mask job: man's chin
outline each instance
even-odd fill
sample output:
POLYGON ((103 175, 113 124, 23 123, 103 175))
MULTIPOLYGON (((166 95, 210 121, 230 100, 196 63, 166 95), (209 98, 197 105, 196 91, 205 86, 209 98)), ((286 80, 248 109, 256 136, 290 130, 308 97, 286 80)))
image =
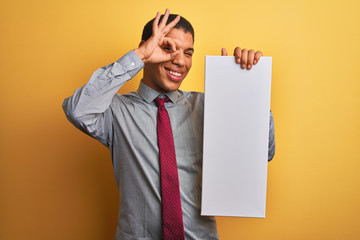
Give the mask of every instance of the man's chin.
POLYGON ((178 90, 180 86, 171 86, 173 87, 168 87, 162 89, 166 92, 170 92, 178 90))
POLYGON ((181 81, 172 81, 171 79, 165 78, 167 79, 163 79, 158 86, 159 87, 161 88, 162 92, 169 92, 177 90, 180 86, 181 85, 181 81))

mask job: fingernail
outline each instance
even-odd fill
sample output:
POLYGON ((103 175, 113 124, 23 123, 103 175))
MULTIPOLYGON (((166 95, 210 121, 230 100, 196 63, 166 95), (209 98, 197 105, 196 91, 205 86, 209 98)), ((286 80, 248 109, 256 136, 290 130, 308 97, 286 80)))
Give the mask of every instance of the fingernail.
POLYGON ((240 59, 236 59, 236 62, 239 63, 240 63, 240 59))
POLYGON ((250 69, 251 67, 250 63, 248 66, 247 64, 247 68, 250 69))
POLYGON ((242 69, 245 69, 246 65, 244 64, 242 64, 242 69))
POLYGON ((258 61, 254 60, 254 64, 258 63, 256 62, 258 61))

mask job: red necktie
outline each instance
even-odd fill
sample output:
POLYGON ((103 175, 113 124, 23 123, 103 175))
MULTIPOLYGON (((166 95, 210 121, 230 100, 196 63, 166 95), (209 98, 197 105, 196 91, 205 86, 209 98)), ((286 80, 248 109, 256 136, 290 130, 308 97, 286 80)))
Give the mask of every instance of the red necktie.
POLYGON ((162 213, 162 228, 163 240, 185 240, 182 213, 180 195, 178 175, 175 151, 172 130, 168 113, 164 106, 164 102, 168 102, 169 98, 167 97, 163 99, 157 97, 155 101, 158 107, 157 124, 158 141, 159 149, 160 163, 161 185, 162 213))

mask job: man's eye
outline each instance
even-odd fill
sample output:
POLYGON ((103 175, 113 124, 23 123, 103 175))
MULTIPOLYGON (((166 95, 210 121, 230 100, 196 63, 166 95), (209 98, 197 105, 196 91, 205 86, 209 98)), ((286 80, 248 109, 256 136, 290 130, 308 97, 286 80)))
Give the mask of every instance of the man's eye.
POLYGON ((189 52, 184 53, 189 56, 192 56, 193 54, 189 52))

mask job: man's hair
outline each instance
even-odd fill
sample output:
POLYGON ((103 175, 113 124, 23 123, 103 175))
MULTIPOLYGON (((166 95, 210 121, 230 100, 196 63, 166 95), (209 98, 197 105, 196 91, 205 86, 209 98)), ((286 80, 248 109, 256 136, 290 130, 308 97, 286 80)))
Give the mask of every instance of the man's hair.
MULTIPOLYGON (((183 30, 185 33, 190 32, 192 35, 193 41, 194 43, 194 30, 192 26, 189 21, 188 21, 184 18, 180 16, 180 20, 179 21, 174 27, 174 28, 183 30)), ((154 19, 150 20, 145 26, 143 30, 142 36, 142 40, 145 41, 146 41, 151 37, 152 33, 152 28, 154 19)), ((166 24, 168 24, 175 19, 178 15, 176 14, 169 14, 169 16, 166 24)), ((164 15, 161 15, 159 22, 160 23, 164 15)))

